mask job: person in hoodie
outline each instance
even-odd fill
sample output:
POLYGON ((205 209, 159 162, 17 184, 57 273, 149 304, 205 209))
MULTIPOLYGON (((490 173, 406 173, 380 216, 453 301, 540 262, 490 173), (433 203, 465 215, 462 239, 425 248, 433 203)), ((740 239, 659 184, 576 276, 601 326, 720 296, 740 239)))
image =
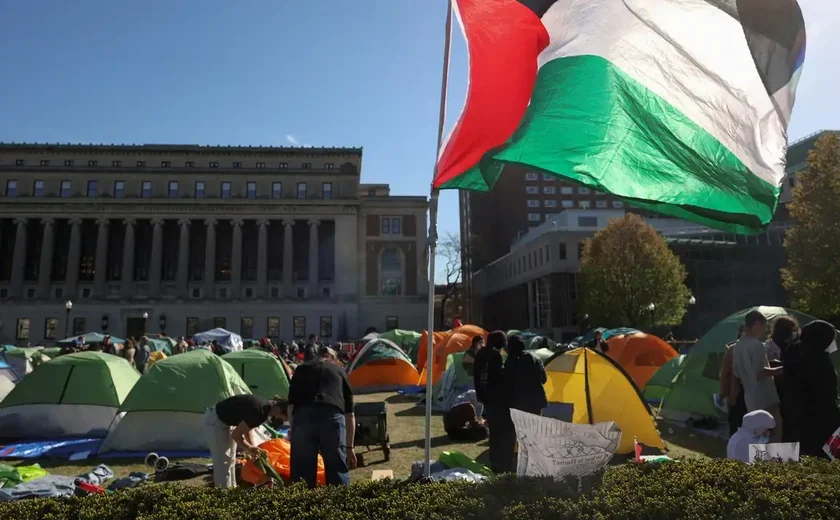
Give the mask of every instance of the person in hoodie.
POLYGON ((771 434, 776 425, 774 418, 771 414, 763 410, 757 410, 744 415, 742 424, 736 432, 730 439, 727 446, 727 458, 737 460, 744 462, 749 462, 749 446, 752 444, 767 444, 770 440, 771 434))
POLYGON ((501 350, 507 346, 507 335, 502 331, 494 331, 488 335, 486 347, 479 350, 476 356, 474 364, 474 381, 477 399, 484 405, 484 413, 489 429, 489 453, 491 470, 495 473, 513 472, 514 468, 514 447, 516 442, 515 429, 510 416, 509 401, 504 382, 504 367, 501 354, 501 350))
POLYGON ((800 455, 828 458, 822 448, 840 425, 840 405, 837 393, 837 377, 829 354, 837 350, 837 331, 830 323, 818 320, 805 325, 802 329, 799 339, 783 351, 783 360, 785 370, 784 391, 787 413, 791 416, 790 431, 785 437, 788 442, 800 442, 800 455))
POLYGON ((508 339, 507 351, 508 355, 504 369, 504 378, 509 398, 510 407, 532 414, 541 415, 541 411, 548 404, 544 388, 547 378, 543 364, 540 359, 531 353, 525 351, 525 345, 521 338, 516 335, 508 339))

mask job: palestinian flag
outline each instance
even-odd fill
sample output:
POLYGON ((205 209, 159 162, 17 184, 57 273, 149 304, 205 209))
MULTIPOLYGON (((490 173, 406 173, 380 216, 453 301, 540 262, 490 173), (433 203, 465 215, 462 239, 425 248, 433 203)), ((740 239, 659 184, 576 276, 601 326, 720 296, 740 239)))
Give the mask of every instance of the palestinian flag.
POLYGON ((566 178, 599 191, 610 193, 642 208, 736 232, 754 232, 769 224, 776 207, 785 171, 786 133, 805 52, 805 31, 802 13, 796 0, 455 0, 455 8, 467 42, 470 70, 468 95, 461 117, 441 151, 433 187, 489 190, 509 164, 566 178))

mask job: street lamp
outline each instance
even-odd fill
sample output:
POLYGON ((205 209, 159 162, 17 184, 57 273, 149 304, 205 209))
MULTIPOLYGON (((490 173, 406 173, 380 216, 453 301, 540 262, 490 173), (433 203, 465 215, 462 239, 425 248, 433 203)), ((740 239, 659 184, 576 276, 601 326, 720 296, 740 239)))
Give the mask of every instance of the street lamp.
POLYGON ((70 312, 71 312, 73 305, 72 301, 68 300, 65 304, 66 317, 65 320, 65 338, 68 337, 69 323, 70 312))
POLYGON ((688 301, 689 305, 691 305, 692 306, 696 304, 696 298, 692 295, 691 295, 688 301))
POLYGON ((651 302, 647 307, 651 314, 651 329, 653 329, 655 325, 655 311, 656 307, 654 303, 651 302))
POLYGON ((143 335, 145 336, 147 331, 147 322, 149 315, 146 311, 142 315, 142 317, 144 321, 143 331, 143 335))

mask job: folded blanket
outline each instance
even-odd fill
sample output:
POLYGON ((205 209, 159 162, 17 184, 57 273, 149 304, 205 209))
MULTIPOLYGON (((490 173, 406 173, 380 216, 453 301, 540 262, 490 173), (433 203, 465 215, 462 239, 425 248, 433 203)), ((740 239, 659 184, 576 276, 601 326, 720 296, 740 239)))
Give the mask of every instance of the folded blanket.
POLYGON ((69 497, 73 496, 75 488, 74 481, 74 477, 70 477, 54 475, 47 475, 42 477, 26 482, 17 485, 13 487, 0 489, 0 502, 5 501, 11 501, 32 498, 55 497, 69 497))

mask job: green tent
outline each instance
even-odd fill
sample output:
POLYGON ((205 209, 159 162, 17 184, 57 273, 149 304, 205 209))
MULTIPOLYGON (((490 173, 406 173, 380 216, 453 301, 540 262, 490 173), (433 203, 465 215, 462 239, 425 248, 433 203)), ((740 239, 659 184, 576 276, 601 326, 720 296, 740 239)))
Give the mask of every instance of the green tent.
POLYGON ((417 354, 419 347, 422 334, 412 331, 397 329, 395 329, 379 334, 379 338, 390 340, 398 346, 408 355, 412 362, 412 364, 416 365, 417 359, 417 354))
POLYGON ((43 347, 5 347, 2 353, 7 363, 13 367, 20 377, 30 373, 41 364, 51 359, 43 353, 43 347))
POLYGON ((719 322, 702 337, 699 342, 692 346, 683 363, 682 370, 672 384, 669 395, 665 398, 661 412, 664 417, 682 420, 692 417, 723 417, 723 412, 714 406, 714 395, 719 393, 719 369, 726 350, 726 345, 736 340, 739 329, 747 313, 753 310, 759 310, 768 320, 768 326, 772 326, 772 321, 779 316, 792 316, 803 326, 815 318, 799 312, 779 307, 761 306, 742 310, 727 317, 719 322))
POLYGON ((685 361, 687 354, 682 354, 671 359, 659 368, 649 380, 644 389, 643 396, 648 403, 659 406, 667 394, 675 380, 679 374, 685 361))
POLYGON ((281 363, 276 357, 269 353, 255 348, 233 352, 226 354, 221 358, 229 363, 249 387, 251 393, 270 399, 276 395, 283 398, 288 397, 289 381, 286 373, 281 363))
MULTIPOLYGON (((105 337, 107 334, 96 332, 89 332, 81 335, 63 339, 58 342, 58 345, 74 345, 79 338, 84 338, 83 342, 89 344, 92 343, 99 343, 103 342, 105 337)), ((119 344, 125 344, 125 339, 113 336, 111 336, 112 343, 119 344)))
POLYGON ((82 352, 58 357, 44 363, 17 384, 0 405, 0 431, 3 437, 26 438, 51 438, 71 436, 101 437, 105 435, 118 410, 140 377, 139 373, 124 359, 100 352, 82 352))
POLYGON ((639 330, 632 328, 622 327, 612 329, 600 328, 592 329, 582 336, 576 338, 571 341, 571 345, 585 345, 592 341, 596 332, 602 332, 602 339, 606 341, 613 336, 628 335, 640 332, 639 330))
POLYGON ((46 347, 41 350, 42 354, 50 358, 51 359, 56 357, 60 353, 61 349, 60 347, 46 347))
POLYGON ((172 350, 177 343, 173 338, 165 337, 161 338, 156 336, 152 337, 148 337, 151 351, 158 351, 162 352, 167 356, 172 356, 172 350))
POLYGON ((111 430, 99 451, 204 451, 208 449, 202 426, 203 413, 220 401, 230 396, 251 393, 244 381, 228 362, 203 348, 167 358, 153 364, 140 379, 122 404, 119 412, 125 414, 111 430))

